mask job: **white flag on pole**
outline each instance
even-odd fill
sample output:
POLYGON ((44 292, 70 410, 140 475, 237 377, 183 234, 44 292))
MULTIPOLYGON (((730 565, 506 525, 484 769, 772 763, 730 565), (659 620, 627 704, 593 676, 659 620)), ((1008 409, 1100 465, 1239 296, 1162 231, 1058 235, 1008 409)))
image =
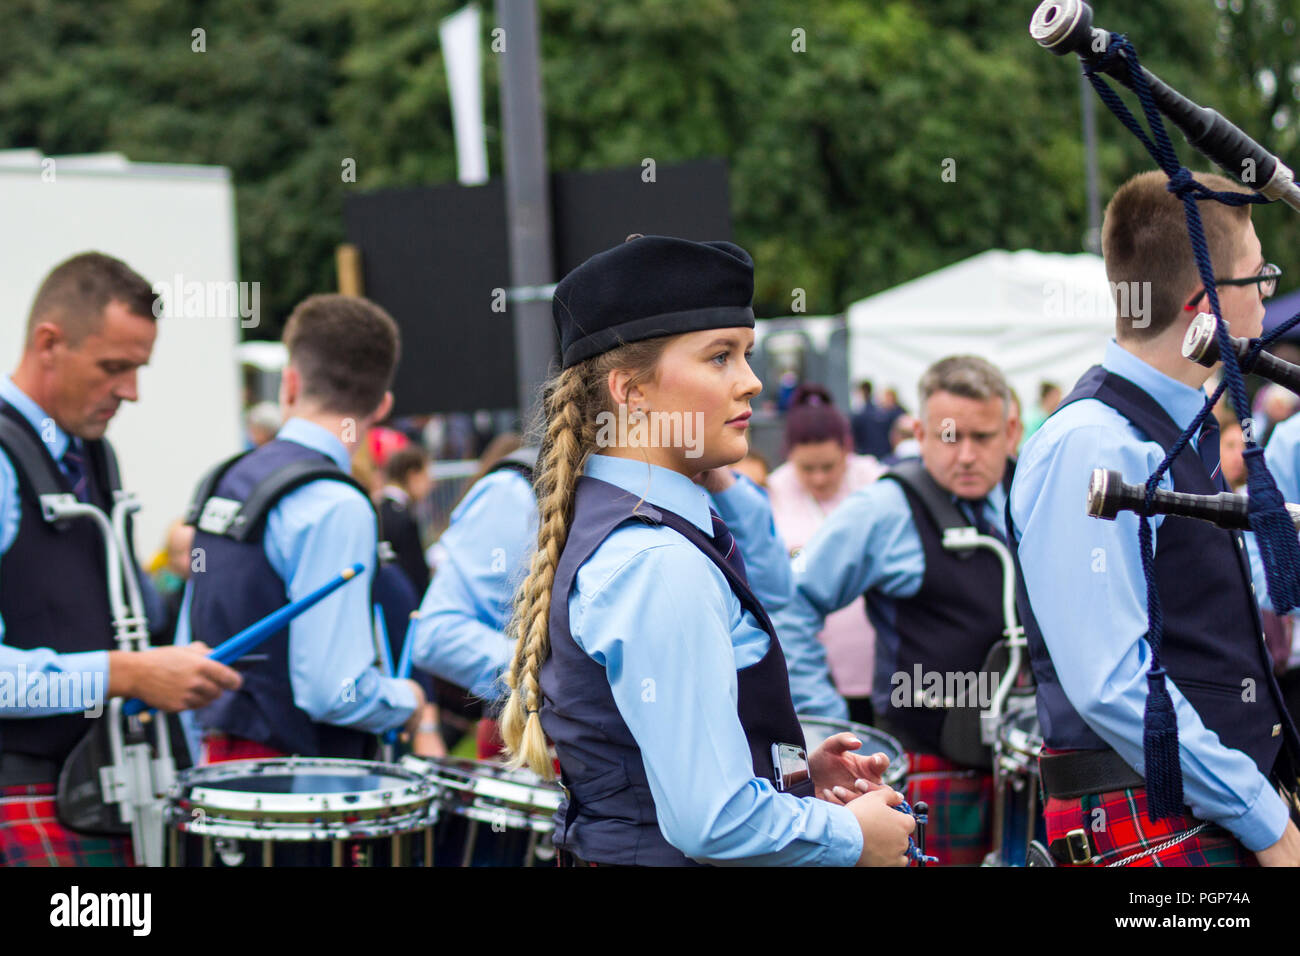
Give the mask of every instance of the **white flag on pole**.
POLYGON ((470 4, 458 12, 442 20, 438 29, 446 64, 455 138, 459 182, 464 185, 480 185, 488 181, 488 172, 482 89, 481 22, 480 10, 476 4, 470 4))

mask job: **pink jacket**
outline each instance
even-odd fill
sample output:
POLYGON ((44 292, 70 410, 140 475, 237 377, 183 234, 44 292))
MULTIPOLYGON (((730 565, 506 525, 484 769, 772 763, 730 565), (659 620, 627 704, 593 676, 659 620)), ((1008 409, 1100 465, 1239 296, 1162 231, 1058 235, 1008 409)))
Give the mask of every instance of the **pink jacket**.
MULTIPOLYGON (((853 492, 873 482, 886 470, 874 457, 850 454, 844 481, 833 497, 820 503, 800 485, 794 466, 787 463, 774 470, 767 481, 775 525, 792 556, 807 544, 826 516, 853 492)), ((874 667, 875 633, 866 616, 864 601, 858 599, 848 606, 829 615, 819 639, 825 647, 832 677, 838 691, 846 697, 865 697, 871 694, 874 667)))

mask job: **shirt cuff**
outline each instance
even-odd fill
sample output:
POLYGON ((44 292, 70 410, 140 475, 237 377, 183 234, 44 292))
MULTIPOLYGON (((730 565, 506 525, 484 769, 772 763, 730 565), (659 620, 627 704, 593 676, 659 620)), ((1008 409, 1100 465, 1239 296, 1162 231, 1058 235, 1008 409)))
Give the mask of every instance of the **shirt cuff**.
POLYGON ((827 848, 822 865, 831 866, 852 867, 856 865, 863 852, 863 838, 861 828, 855 815, 846 807, 822 801, 828 813, 828 831, 833 841, 827 848))
POLYGON ((1217 821, 1233 832, 1248 850, 1255 852, 1268 848, 1278 841, 1285 831, 1289 821, 1289 813, 1286 805, 1267 778, 1262 778, 1261 790, 1255 801, 1247 811, 1235 819, 1217 821))
POLYGON ((393 709, 404 711, 403 722, 415 710, 416 704, 415 694, 406 679, 386 678, 382 697, 386 704, 393 709))
POLYGON ((105 688, 108 684, 109 672, 109 651, 93 651, 63 654, 57 658, 59 669, 65 672, 76 671, 92 677, 95 673, 102 674, 105 688))
POLYGON ((59 668, 63 673, 75 672, 80 674, 84 697, 88 695, 93 698, 84 702, 84 709, 92 711, 107 704, 109 683, 109 651, 92 651, 64 654, 55 659, 59 668))

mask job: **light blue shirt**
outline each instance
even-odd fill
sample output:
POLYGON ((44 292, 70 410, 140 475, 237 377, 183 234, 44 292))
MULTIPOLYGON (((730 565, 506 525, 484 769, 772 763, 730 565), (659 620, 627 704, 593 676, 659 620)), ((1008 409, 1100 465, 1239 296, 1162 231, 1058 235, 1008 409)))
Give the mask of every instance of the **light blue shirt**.
MULTIPOLYGON (((882 620, 872 619, 876 627, 877 661, 883 665, 895 655, 900 641, 895 624, 896 600, 914 597, 921 587, 925 571, 924 551, 906 495, 898 481, 882 480, 860 489, 844 500, 820 526, 807 546, 794 560, 795 594, 788 605, 772 617, 786 657, 796 708, 800 713, 846 720, 848 707, 831 682, 824 647, 816 637, 824 629, 826 617, 872 590, 882 620)), ((979 506, 991 527, 1001 531, 1006 496, 999 482, 979 506)), ((890 686, 876 679, 873 696, 881 709, 887 705, 890 686)), ((973 519, 972 503, 953 499, 966 516, 973 519)))
MULTIPOLYGON (((1265 450, 1265 461, 1285 501, 1295 503, 1300 501, 1300 416, 1294 416, 1279 423, 1272 432, 1265 450)), ((1261 607, 1269 612, 1273 610, 1267 587, 1267 582, 1255 535, 1249 532, 1245 534, 1257 598, 1261 607)), ((1300 666, 1300 642, 1294 642, 1289 663, 1291 667, 1300 666)), ((1289 613, 1293 619, 1300 618, 1300 608, 1289 613)))
MULTIPOLYGON (((702 861, 771 865, 853 865, 862 853, 861 830, 850 810, 815 798, 800 798, 777 791, 770 780, 755 777, 749 747, 738 716, 738 670, 756 664, 768 650, 770 639, 739 601, 716 565, 682 535, 667 527, 632 522, 615 529, 579 569, 569 600, 570 628, 576 644, 605 669, 617 708, 639 746, 664 837, 687 856, 702 861)), ((638 461, 593 454, 584 473, 644 497, 649 504, 675 512, 711 536, 708 493, 682 474, 638 461)))
MULTIPOLYGON (((1052 416, 1027 442, 1019 459, 1011 493, 1011 513, 1017 533, 1024 583, 1064 692, 1086 723, 1140 773, 1144 770, 1142 735, 1150 651, 1145 637, 1148 627, 1146 590, 1139 549, 1137 515, 1123 511, 1114 522, 1088 517, 1083 504, 1093 468, 1117 469, 1129 483, 1143 483, 1165 457, 1163 448, 1140 433, 1125 417, 1097 399, 1075 401, 1052 416)), ((1279 839, 1288 821, 1286 805, 1246 754, 1226 747, 1205 725, 1171 678, 1167 682, 1177 717, 1185 798, 1196 817, 1227 827, 1252 851, 1266 848, 1279 839)), ((1102 365, 1146 391, 1181 428, 1186 428, 1205 402, 1205 393, 1168 377, 1110 341, 1102 365)), ((1157 516, 1151 521, 1156 536, 1163 519, 1157 516)), ((1160 487, 1171 488, 1173 480, 1166 473, 1160 487)))
MULTIPOLYGON (((532 485, 517 470, 504 469, 489 474, 475 484, 453 514, 449 528, 441 535, 437 570, 424 597, 414 631, 413 663, 487 700, 495 700, 506 691, 502 677, 511 660, 514 645, 504 634, 516 590, 527 574, 529 557, 536 546, 538 511, 532 485)), ((790 600, 791 572, 785 546, 776 532, 767 495, 747 478, 737 475, 734 485, 710 498, 714 507, 733 533, 746 563, 750 586, 769 612, 790 600)))
MULTIPOLYGON (((355 562, 365 565, 363 573, 294 619, 289 626, 289 667, 294 703, 317 722, 379 733, 405 723, 415 708, 415 697, 406 682, 383 674, 377 666, 370 597, 377 543, 377 528, 373 507, 359 492, 341 481, 314 481, 286 495, 268 513, 262 546, 270 565, 285 582, 289 601, 305 597, 355 562)), ((276 435, 327 455, 346 472, 350 472, 349 454, 339 438, 323 427, 292 417, 276 435)), ((175 644, 182 645, 191 641, 190 615, 192 584, 187 584, 178 622, 175 644)))
MULTIPOLYGON (((35 717, 82 711, 82 706, 62 707, 18 705, 18 700, 32 700, 31 688, 39 681, 51 688, 64 679, 61 675, 80 675, 81 686, 108 688, 108 651, 60 654, 48 648, 25 650, 4 645, 4 622, 0 619, 0 718, 35 717), (10 699, 8 689, 15 689, 23 681, 29 690, 10 699)), ((0 380, 0 397, 22 414, 46 443, 53 458, 58 462, 68 447, 69 437, 39 405, 17 387, 8 376, 0 380)), ((7 553, 17 538, 21 512, 17 476, 10 458, 0 449, 0 555, 7 553)))

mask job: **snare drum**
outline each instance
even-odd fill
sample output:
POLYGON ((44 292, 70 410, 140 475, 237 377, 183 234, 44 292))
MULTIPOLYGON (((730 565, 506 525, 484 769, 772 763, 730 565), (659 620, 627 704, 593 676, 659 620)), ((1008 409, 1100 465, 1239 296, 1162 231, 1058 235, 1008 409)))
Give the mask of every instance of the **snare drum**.
POLYGON ((201 766, 182 772, 168 795, 167 820, 171 865, 193 864, 198 855, 203 866, 350 865, 410 865, 417 854, 417 841, 424 844, 423 858, 428 864, 433 825, 436 821, 436 784, 430 777, 400 766, 350 759, 292 757, 233 761, 201 766))
POLYGON ((456 866, 530 866, 555 859, 553 842, 554 817, 563 797, 558 783, 548 782, 526 769, 509 769, 500 764, 459 758, 423 759, 407 756, 402 765, 428 773, 439 791, 439 821, 436 829, 434 855, 437 865, 456 866))
POLYGON ((828 738, 840 732, 850 732, 862 742, 862 746, 854 752, 864 757, 878 752, 883 752, 889 759, 889 766, 883 777, 883 782, 900 793, 904 792, 909 766, 906 754, 898 740, 880 730, 852 722, 819 717, 800 715, 798 719, 803 730, 806 748, 809 754, 828 738))
POLYGON ((999 729, 999 743, 996 761, 996 798, 1001 808, 1001 840, 994 842, 1000 856, 993 863, 1003 866, 1025 866, 1031 843, 1035 840, 1046 842, 1045 825, 1041 804, 1038 759, 1043 744, 1037 712, 1032 698, 1028 698, 1027 705, 1004 714, 999 729))

